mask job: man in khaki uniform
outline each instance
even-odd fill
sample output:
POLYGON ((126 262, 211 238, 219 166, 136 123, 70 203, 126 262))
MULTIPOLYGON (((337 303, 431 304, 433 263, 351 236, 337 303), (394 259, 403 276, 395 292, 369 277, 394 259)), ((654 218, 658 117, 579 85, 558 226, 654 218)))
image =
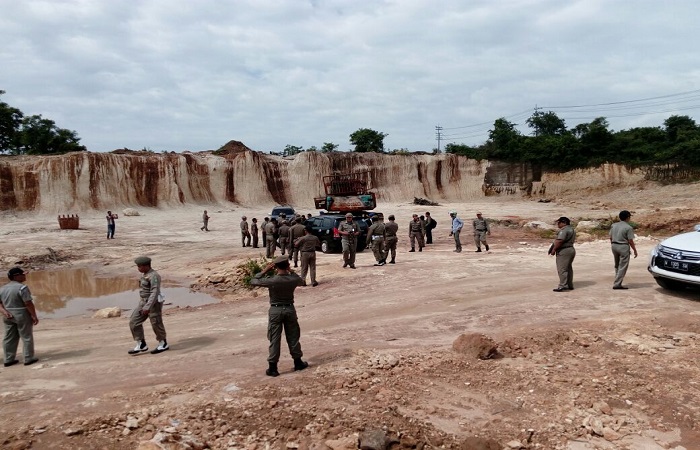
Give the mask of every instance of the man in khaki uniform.
POLYGON ((287 220, 283 220, 280 225, 278 230, 279 236, 279 240, 281 255, 285 255, 288 249, 291 255, 291 249, 289 248, 290 244, 290 228, 289 224, 287 220))
POLYGON ((266 231, 266 227, 269 222, 269 218, 267 217, 266 216, 260 226, 262 237, 262 243, 263 247, 267 247, 266 231))
POLYGON ((344 263, 343 268, 348 266, 352 269, 355 269, 355 262, 357 243, 357 237, 360 233, 360 229, 358 224, 354 222, 352 213, 346 213, 346 222, 341 222, 338 227, 338 231, 341 236, 341 240, 342 246, 344 263))
POLYGON ((378 215, 374 215, 372 218, 372 224, 369 228, 367 234, 367 247, 371 247, 376 261, 375 266, 382 266, 386 264, 386 257, 387 255, 384 250, 386 237, 386 231, 384 223, 380 221, 378 215))
POLYGON ((556 264, 559 277, 559 286, 552 291, 558 292, 562 292, 566 290, 573 290, 573 269, 572 264, 576 254, 574 246, 576 232, 570 224, 570 219, 566 217, 561 217, 556 221, 559 231, 555 240, 549 251, 549 255, 556 255, 556 264))
POLYGON ((304 236, 305 232, 305 226, 301 223, 306 220, 302 218, 297 218, 294 223, 290 228, 289 234, 291 249, 290 248, 289 258, 290 262, 293 258, 294 263, 294 267, 298 267, 299 253, 299 247, 295 244, 296 240, 304 236))
POLYGON ((208 216, 208 214, 207 210, 204 210, 202 217, 203 226, 200 229, 203 231, 209 231, 208 228, 208 222, 210 218, 210 216, 208 216))
POLYGON ((614 282, 613 289, 628 289, 628 287, 622 285, 623 280, 627 272, 630 259, 630 248, 633 250, 635 259, 638 255, 634 240, 634 231, 629 222, 631 215, 630 211, 624 210, 619 213, 620 221, 613 224, 609 233, 612 251, 614 258, 615 268, 616 274, 614 282))
POLYGON ((133 339, 137 342, 135 348, 127 352, 133 355, 149 350, 144 337, 143 323, 150 318, 151 325, 159 343, 158 347, 150 352, 155 355, 169 349, 166 337, 166 331, 162 319, 162 298, 160 295, 161 277, 151 266, 151 258, 142 256, 135 259, 138 270, 142 275, 139 283, 140 287, 140 301, 138 307, 133 310, 130 319, 129 324, 133 339))
POLYGON ((26 273, 19 267, 13 267, 8 272, 9 282, 0 288, 0 314, 3 318, 5 332, 3 340, 4 360, 4 367, 9 367, 19 363, 16 354, 20 339, 23 343, 23 349, 24 365, 31 365, 38 361, 34 353, 33 326, 37 326, 39 322, 30 289, 24 284, 26 280, 26 273))
POLYGON ((264 230, 266 238, 266 256, 269 258, 273 258, 275 254, 276 248, 276 238, 277 228, 276 219, 272 219, 264 225, 264 230))
POLYGON ((257 222, 257 218, 253 218, 251 223, 250 230, 252 238, 252 244, 253 248, 258 248, 259 246, 259 237, 258 235, 259 231, 257 222))
POLYGON ((395 265, 396 251, 398 239, 397 233, 399 228, 395 221, 395 215, 389 215, 388 218, 389 222, 385 226, 385 261, 387 256, 391 255, 391 260, 388 262, 395 265))
POLYGON ((310 272, 310 277, 312 284, 314 287, 318 285, 316 278, 316 250, 321 248, 321 243, 317 236, 313 235, 310 228, 304 228, 305 235, 295 240, 294 243, 295 248, 298 248, 301 255, 301 277, 304 281, 304 285, 306 285, 306 278, 307 272, 310 272))
POLYGON ((486 251, 489 251, 489 246, 486 240, 486 234, 490 235, 490 228, 487 220, 483 218, 481 212, 476 212, 477 218, 473 220, 474 241, 477 248, 476 252, 481 252, 481 244, 483 243, 486 251))
POLYGON ((418 242, 419 250, 417 251, 422 252, 422 248, 425 246, 423 237, 425 234, 425 228, 423 224, 419 219, 419 217, 417 214, 413 214, 413 220, 409 224, 408 230, 409 232, 409 237, 411 246, 411 250, 408 252, 415 252, 415 247, 416 239, 418 242))
POLYGON ((246 247, 251 245, 251 236, 249 230, 249 225, 247 221, 247 217, 243 216, 241 221, 240 226, 242 237, 242 247, 246 247))

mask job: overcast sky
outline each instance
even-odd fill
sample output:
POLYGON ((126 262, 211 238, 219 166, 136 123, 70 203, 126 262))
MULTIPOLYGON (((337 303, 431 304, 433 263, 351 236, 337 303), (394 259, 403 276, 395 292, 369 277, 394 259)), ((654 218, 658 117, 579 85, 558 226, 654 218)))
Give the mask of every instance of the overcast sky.
POLYGON ((483 144, 496 118, 505 117, 529 135, 525 122, 536 106, 556 112, 570 128, 600 116, 608 117, 612 130, 661 125, 670 114, 688 115, 700 121, 700 56, 699 43, 700 4, 695 0, 588 0, 576 1, 554 0, 404 0, 386 1, 352 0, 227 1, 201 0, 0 0, 0 89, 7 92, 0 98, 28 115, 41 114, 61 127, 76 131, 89 151, 109 151, 120 148, 178 151, 216 149, 230 140, 238 140, 257 151, 280 151, 288 144, 306 148, 330 142, 350 150, 349 135, 361 127, 386 133, 385 148, 430 151, 437 146, 435 125, 443 126, 443 143, 483 144), (561 106, 600 105, 566 110, 561 106))

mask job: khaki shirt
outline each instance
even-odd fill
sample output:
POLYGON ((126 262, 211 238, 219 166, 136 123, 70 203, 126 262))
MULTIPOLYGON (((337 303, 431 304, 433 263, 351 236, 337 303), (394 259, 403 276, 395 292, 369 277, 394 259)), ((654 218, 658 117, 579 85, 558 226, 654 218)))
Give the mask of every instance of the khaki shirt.
POLYGON ((575 231, 571 225, 567 225, 559 230, 557 235, 556 240, 561 240, 562 242, 559 248, 560 249, 573 247, 575 240, 575 231))
POLYGON ((615 223, 612 225, 609 233, 612 243, 621 244, 629 244, 629 240, 634 240, 634 231, 627 221, 621 221, 615 223))
POLYGON ((147 273, 143 274, 139 282, 140 288, 140 298, 146 302, 142 308, 149 311, 158 300, 158 296, 160 292, 161 281, 161 277, 155 270, 151 269, 147 273))
POLYGON ((279 236, 282 237, 289 237, 289 233, 290 229, 289 225, 283 223, 279 228, 279 236))
POLYGON ((277 227, 275 225, 271 220, 264 225, 264 229, 265 233, 269 236, 273 236, 276 232, 277 231, 277 227))
POLYGON ((26 309, 26 303, 32 302, 32 297, 29 288, 25 285, 19 282, 13 280, 0 288, 0 300, 2 303, 3 307, 9 311, 13 310, 26 309))
POLYGON ((367 236, 367 244, 370 244, 374 240, 380 237, 385 238, 386 232, 386 228, 384 223, 380 222, 376 222, 368 229, 367 236))
MULTIPOLYGON (((349 224, 346 220, 341 222, 341 223, 338 227, 338 231, 349 232, 359 232, 360 230, 359 226, 354 221, 349 224)), ((356 242, 357 235, 351 234, 349 235, 341 235, 342 240, 350 242, 356 242)))
POLYGON ((289 232, 290 238, 294 241, 299 238, 304 236, 304 232, 305 228, 304 225, 297 223, 290 227, 290 231, 289 232))
POLYGON ((247 233, 249 229, 249 225, 247 221, 241 221, 240 226, 241 230, 243 233, 247 233))
POLYGON ((396 237, 399 227, 397 223, 395 222, 389 221, 385 226, 385 231, 386 237, 396 237))
POLYGON ((486 219, 478 219, 478 218, 473 220, 473 227, 474 231, 484 231, 488 232, 490 231, 488 223, 486 219))
POLYGON ((258 231, 258 227, 257 223, 253 222, 250 226, 250 230, 252 234, 257 235, 258 231))
POLYGON ((421 220, 415 221, 412 220, 409 224, 409 234, 412 233, 419 233, 423 234, 425 233, 425 229, 424 225, 419 221, 421 220))
POLYGON ((269 289, 270 304, 285 304, 294 305, 294 291, 296 287, 305 284, 299 275, 292 273, 281 275, 276 275, 266 278, 262 273, 258 273, 251 280, 251 285, 255 286, 266 287, 269 289))
POLYGON ((295 246, 302 252, 314 252, 321 247, 321 243, 317 236, 309 234, 299 238, 295 242, 295 246))

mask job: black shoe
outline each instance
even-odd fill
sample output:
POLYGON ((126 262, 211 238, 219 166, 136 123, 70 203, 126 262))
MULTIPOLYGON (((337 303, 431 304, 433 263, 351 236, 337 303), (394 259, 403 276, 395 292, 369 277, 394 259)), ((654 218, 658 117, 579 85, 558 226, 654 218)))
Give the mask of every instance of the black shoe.
POLYGON ((621 286, 622 285, 618 286, 613 286, 613 289, 618 290, 620 289, 625 290, 629 289, 629 288, 625 286, 621 286))
POLYGON ((280 375, 277 368, 277 364, 275 363, 269 363, 269 367, 265 372, 267 376, 276 377, 280 375))
POLYGON ((304 361, 300 358, 294 360, 294 370, 297 371, 303 370, 308 367, 308 363, 304 361))
POLYGON ((481 248, 479 248, 474 252, 482 252, 481 248))
POLYGON ((128 354, 134 355, 143 352, 148 351, 148 347, 145 341, 138 341, 134 349, 128 351, 128 354))
POLYGON ((157 354, 168 350, 169 348, 167 341, 163 340, 161 342, 160 340, 158 347, 149 353, 153 354, 157 354))
POLYGON ((422 248, 424 247, 419 247, 419 252, 422 252, 422 248))
POLYGON ((408 251, 410 252, 415 252, 415 248, 411 248, 412 249, 408 251))
POLYGON ((294 267, 297 268, 298 267, 298 263, 294 263, 294 267))
POLYGON ((393 258, 390 262, 389 260, 389 264, 395 264, 395 260, 393 258))
POLYGON ((485 250, 488 251, 489 251, 489 246, 487 245, 485 245, 485 250))
POLYGON ((24 365, 27 366, 31 365, 39 361, 39 359, 37 358, 32 358, 24 362, 24 365))
POLYGON ((356 267, 357 266, 353 265, 348 266, 352 269, 356 269, 356 267))
POLYGON ((567 290, 568 289, 562 288, 556 288, 552 290, 555 292, 563 292, 567 290))
POLYGON ((15 360, 8 362, 4 363, 4 367, 9 367, 14 365, 20 362, 16 358, 15 360))
POLYGON ((312 287, 314 287, 318 286, 319 283, 315 281, 312 283, 312 287))
POLYGON ((375 263, 374 266, 380 266, 383 264, 377 263, 375 263))
POLYGON ((348 266, 347 262, 343 264, 343 268, 346 268, 348 266))
POLYGON ((379 261, 378 265, 381 266, 386 265, 386 260, 384 259, 380 261, 379 261))

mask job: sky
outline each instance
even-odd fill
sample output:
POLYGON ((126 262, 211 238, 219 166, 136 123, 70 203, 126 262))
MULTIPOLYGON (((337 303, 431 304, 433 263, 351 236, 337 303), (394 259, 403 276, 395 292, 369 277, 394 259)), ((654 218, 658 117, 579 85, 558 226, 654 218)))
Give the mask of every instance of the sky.
POLYGON ((353 149, 348 136, 363 127, 384 133, 386 150, 431 151, 438 146, 436 126, 440 126, 440 148, 449 143, 479 145, 486 141, 495 120, 504 116, 524 134, 531 134, 526 122, 536 109, 555 112, 570 128, 606 116, 612 131, 644 126, 661 126, 670 115, 687 115, 700 122, 700 52, 698 48, 700 9, 696 0, 443 0, 64 0, 0 0, 0 90, 7 91, 0 99, 28 115, 40 114, 60 127, 75 130, 88 150, 98 152, 123 148, 181 152, 217 149, 232 139, 259 151, 281 151, 288 145, 321 148, 325 142, 336 144, 339 150, 353 149))

